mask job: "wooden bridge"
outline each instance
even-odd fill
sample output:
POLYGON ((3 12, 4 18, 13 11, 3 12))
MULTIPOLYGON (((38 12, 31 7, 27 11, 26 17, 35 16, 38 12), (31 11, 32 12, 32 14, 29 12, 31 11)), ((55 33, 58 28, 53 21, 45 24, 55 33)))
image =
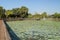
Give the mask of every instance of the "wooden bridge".
POLYGON ((6 25, 5 25, 3 20, 0 20, 0 40, 11 40, 10 36, 6 28, 6 25))

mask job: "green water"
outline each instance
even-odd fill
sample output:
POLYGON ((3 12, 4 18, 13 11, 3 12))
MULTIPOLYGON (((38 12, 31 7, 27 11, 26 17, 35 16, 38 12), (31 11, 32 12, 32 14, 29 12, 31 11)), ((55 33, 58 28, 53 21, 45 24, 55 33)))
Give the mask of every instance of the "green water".
POLYGON ((6 23, 10 26, 10 27, 15 33, 20 39, 21 37, 21 40, 29 40, 30 37, 32 40, 60 40, 60 22, 54 21, 43 20, 39 21, 33 20, 34 21, 30 20, 26 20, 24 21, 11 21, 6 23))

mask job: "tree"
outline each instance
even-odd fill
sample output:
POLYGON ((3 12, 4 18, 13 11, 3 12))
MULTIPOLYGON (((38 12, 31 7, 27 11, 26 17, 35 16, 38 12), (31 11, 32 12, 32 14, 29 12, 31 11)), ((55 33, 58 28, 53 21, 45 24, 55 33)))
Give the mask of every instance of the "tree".
POLYGON ((28 18, 32 18, 33 15, 30 13, 28 13, 28 18))
POLYGON ((47 17, 47 13, 45 12, 44 12, 41 14, 42 18, 46 18, 47 17))
POLYGON ((37 19, 41 18, 41 15, 37 13, 36 12, 34 16, 33 14, 33 18, 37 18, 37 19))
POLYGON ((20 8, 14 8, 12 9, 13 13, 13 14, 17 14, 19 9, 20 8))
POLYGON ((5 16, 5 8, 4 10, 2 6, 0 6, 0 18, 6 17, 5 16))
POLYGON ((28 8, 24 6, 22 6, 18 11, 19 15, 20 13, 21 18, 27 18, 28 16, 28 8))
POLYGON ((9 17, 7 16, 15 17, 26 18, 28 17, 28 8, 24 6, 20 7, 22 8, 14 8, 11 10, 6 10, 6 16, 9 17))
POLYGON ((13 14, 11 15, 14 15, 16 17, 20 17, 19 9, 21 8, 14 8, 13 10, 12 8, 13 14))
POLYGON ((53 14, 53 17, 56 18, 60 18, 60 13, 57 13, 57 12, 53 14))
POLYGON ((6 17, 7 17, 12 14, 13 14, 13 11, 11 10, 6 10, 6 17))
POLYGON ((55 21, 60 21, 60 13, 56 12, 51 16, 53 17, 55 21))

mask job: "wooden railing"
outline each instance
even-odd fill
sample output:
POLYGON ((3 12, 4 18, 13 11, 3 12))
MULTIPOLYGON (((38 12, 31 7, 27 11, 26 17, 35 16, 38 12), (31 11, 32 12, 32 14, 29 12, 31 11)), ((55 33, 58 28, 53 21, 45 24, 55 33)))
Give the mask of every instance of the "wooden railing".
POLYGON ((6 25, 5 25, 3 20, 0 20, 0 40, 11 40, 10 36, 6 28, 6 25))

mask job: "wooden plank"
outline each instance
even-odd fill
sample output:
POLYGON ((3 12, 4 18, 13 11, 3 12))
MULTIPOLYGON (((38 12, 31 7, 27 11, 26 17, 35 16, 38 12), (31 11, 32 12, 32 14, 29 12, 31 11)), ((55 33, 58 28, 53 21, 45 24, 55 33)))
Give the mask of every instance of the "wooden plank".
POLYGON ((4 23, 3 20, 0 20, 0 40, 11 40, 11 39, 8 32, 4 23))

